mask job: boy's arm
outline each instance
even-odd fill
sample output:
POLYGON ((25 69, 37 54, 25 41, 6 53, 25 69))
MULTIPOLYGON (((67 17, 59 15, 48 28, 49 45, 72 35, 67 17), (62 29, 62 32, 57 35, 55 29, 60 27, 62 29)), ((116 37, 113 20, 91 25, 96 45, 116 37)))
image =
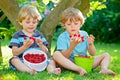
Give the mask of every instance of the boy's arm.
POLYGON ((37 43, 38 45, 41 49, 43 51, 47 54, 48 54, 48 49, 43 43, 41 39, 37 39, 37 43))
POLYGON ((88 49, 89 54, 92 56, 94 56, 96 52, 96 48, 95 48, 94 44, 89 44, 88 49))
POLYGON ((70 55, 71 57, 72 52, 74 49, 73 45, 72 47, 71 45, 67 50, 63 50, 61 51, 63 55, 67 58, 69 58, 70 55))
POLYGON ((81 39, 77 38, 72 39, 70 41, 70 45, 68 49, 67 50, 63 50, 61 51, 63 55, 67 58, 69 58, 71 56, 72 52, 76 46, 77 44, 81 42, 81 39))
POLYGON ((14 56, 17 56, 21 54, 22 53, 34 43, 34 41, 30 39, 29 41, 24 40, 23 46, 19 47, 13 46, 12 48, 12 52, 14 56))
POLYGON ((94 45, 94 39, 95 39, 93 35, 91 35, 87 37, 89 46, 88 47, 88 51, 90 55, 94 56, 96 52, 96 49, 94 45))
POLYGON ((38 46, 42 49, 40 50, 44 51, 47 55, 48 53, 48 48, 44 45, 42 44, 38 46))

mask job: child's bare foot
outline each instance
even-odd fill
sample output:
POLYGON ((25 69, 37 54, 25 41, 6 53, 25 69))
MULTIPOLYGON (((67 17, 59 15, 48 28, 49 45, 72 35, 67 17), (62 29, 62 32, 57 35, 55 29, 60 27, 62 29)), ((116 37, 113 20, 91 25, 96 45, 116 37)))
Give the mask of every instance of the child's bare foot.
POLYGON ((54 70, 54 74, 59 74, 57 75, 61 74, 61 68, 55 68, 54 70))
POLYGON ((51 70, 47 73, 50 73, 57 74, 57 75, 61 74, 61 68, 56 68, 53 70, 51 70))
POLYGON ((81 77, 82 76, 83 76, 87 74, 87 72, 83 69, 82 68, 78 71, 81 77))
POLYGON ((32 69, 31 68, 30 75, 32 75, 37 73, 36 70, 32 69))
POLYGON ((111 70, 102 70, 98 73, 104 74, 115 75, 115 72, 111 70))

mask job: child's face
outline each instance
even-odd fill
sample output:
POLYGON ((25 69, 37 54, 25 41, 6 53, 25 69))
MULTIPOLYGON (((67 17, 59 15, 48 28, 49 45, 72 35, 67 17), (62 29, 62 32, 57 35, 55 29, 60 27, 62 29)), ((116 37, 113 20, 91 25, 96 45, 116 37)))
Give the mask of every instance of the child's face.
POLYGON ((21 20, 23 21, 19 23, 22 25, 23 29, 26 33, 33 33, 36 28, 38 23, 37 19, 35 19, 31 17, 27 16, 24 20, 21 20))
POLYGON ((69 18, 65 23, 65 26, 64 26, 67 31, 68 31, 70 35, 78 34, 79 30, 81 26, 81 24, 80 20, 72 20, 72 22, 69 18))

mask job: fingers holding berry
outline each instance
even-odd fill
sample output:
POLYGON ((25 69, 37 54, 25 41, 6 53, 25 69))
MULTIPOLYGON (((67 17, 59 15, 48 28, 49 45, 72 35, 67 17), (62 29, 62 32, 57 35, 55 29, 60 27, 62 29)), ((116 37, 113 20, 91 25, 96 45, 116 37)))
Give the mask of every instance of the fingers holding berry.
POLYGON ((43 43, 41 39, 37 39, 37 43, 38 45, 42 45, 43 43))
POLYGON ((30 37, 28 41, 26 36, 24 36, 24 42, 23 43, 26 48, 30 47, 34 42, 36 40, 34 40, 30 37))
POLYGON ((75 41, 75 42, 79 43, 80 42, 84 42, 84 36, 82 36, 79 34, 76 34, 68 36, 71 38, 69 39, 73 41, 74 39, 75 41))
POLYGON ((87 39, 89 44, 93 44, 94 42, 95 37, 92 35, 88 36, 87 35, 87 39))

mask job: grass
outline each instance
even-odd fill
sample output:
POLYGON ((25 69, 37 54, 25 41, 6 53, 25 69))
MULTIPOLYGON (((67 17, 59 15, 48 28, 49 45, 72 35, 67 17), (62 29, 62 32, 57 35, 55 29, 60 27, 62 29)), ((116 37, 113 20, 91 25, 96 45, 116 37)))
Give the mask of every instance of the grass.
POLYGON ((119 61, 120 55, 120 43, 116 44, 118 43, 107 44, 99 42, 95 43, 96 48, 97 50, 97 54, 95 55, 98 55, 104 52, 109 52, 111 56, 112 60, 111 58, 111 63, 109 68, 115 71, 116 73, 116 75, 114 76, 107 75, 103 75, 99 74, 100 67, 99 69, 99 67, 94 71, 87 74, 89 75, 83 76, 79 76, 79 74, 75 72, 70 71, 65 69, 62 70, 62 74, 61 75, 49 74, 48 74, 46 70, 42 72, 40 72, 32 76, 27 73, 20 72, 18 71, 14 71, 9 68, 8 61, 11 56, 12 56, 11 53, 11 49, 10 49, 7 47, 9 43, 9 41, 5 41, 7 42, 2 42, 2 48, 3 58, 3 62, 0 66, 0 80, 119 80, 120 78, 120 69, 119 64, 120 66, 120 59, 119 61))

